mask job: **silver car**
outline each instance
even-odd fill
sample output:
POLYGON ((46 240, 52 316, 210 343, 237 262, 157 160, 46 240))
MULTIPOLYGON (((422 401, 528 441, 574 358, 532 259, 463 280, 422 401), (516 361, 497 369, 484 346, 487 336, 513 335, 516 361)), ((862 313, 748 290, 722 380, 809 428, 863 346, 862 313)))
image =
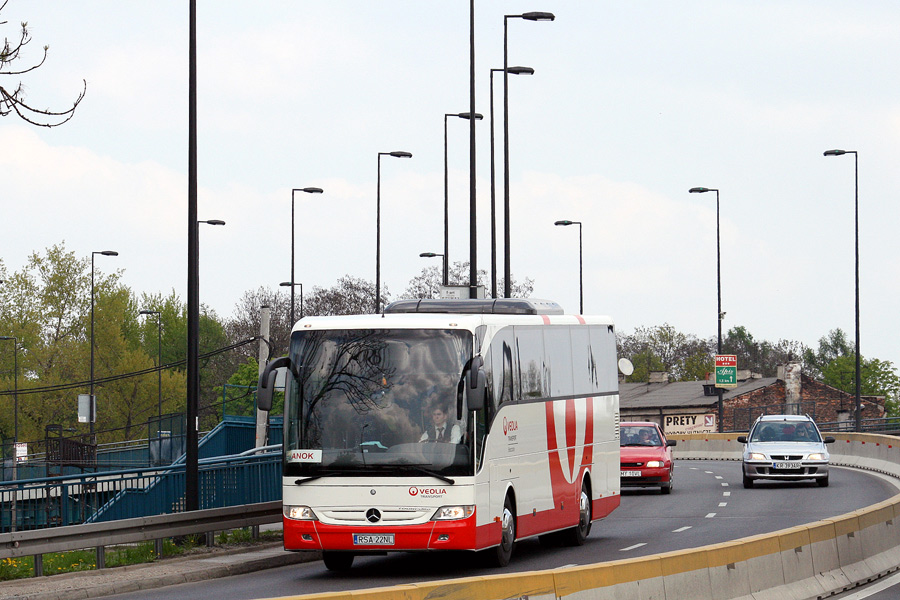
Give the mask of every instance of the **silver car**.
POLYGON ((799 480, 814 479, 820 487, 827 487, 829 483, 829 454, 825 445, 836 441, 831 437, 823 438, 814 422, 809 416, 793 415, 763 415, 756 420, 748 436, 738 436, 737 441, 744 444, 742 459, 743 483, 744 488, 751 488, 755 480, 767 479, 772 480, 799 480))

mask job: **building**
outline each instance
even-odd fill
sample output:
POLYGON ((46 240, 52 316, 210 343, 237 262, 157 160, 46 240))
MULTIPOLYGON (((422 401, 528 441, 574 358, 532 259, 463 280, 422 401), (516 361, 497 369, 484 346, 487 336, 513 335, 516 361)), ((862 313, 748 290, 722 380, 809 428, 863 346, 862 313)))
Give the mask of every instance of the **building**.
MULTIPOLYGON (((855 396, 817 381, 802 373, 798 362, 779 366, 777 377, 762 377, 749 371, 737 371, 738 386, 732 389, 726 389, 723 394, 724 416, 724 431, 746 431, 760 414, 808 414, 820 424, 828 424, 828 429, 853 428, 855 424, 855 396)), ((697 433, 717 431, 718 393, 713 380, 670 382, 667 373, 651 373, 650 382, 634 383, 620 383, 620 417, 622 421, 647 420, 660 424, 667 433, 697 433)), ((862 396, 862 418, 880 418, 885 414, 883 397, 862 396)))

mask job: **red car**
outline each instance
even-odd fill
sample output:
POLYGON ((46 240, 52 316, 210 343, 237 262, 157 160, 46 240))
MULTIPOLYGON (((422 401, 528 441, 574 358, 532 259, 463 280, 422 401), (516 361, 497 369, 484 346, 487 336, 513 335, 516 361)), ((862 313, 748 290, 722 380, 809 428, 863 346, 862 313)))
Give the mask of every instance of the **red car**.
POLYGON ((620 426, 620 439, 621 487, 660 487, 661 494, 670 494, 674 482, 672 448, 676 444, 676 440, 667 440, 659 426, 652 422, 622 422, 620 426))

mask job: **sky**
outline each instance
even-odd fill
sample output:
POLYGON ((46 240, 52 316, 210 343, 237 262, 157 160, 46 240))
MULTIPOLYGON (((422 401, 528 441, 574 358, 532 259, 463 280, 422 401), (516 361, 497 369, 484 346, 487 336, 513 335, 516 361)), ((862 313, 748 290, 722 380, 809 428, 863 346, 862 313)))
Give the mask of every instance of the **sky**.
MULTIPOLYGON (((490 69, 503 68, 503 17, 537 10, 555 13, 553 23, 508 19, 508 65, 533 67, 534 76, 509 76, 511 270, 515 279, 533 279, 533 296, 558 301, 569 314, 579 312, 578 228, 553 226, 560 219, 582 222, 584 313, 612 315, 621 333, 664 324, 705 339, 717 334, 717 215, 715 194, 688 194, 690 187, 718 188, 723 329, 744 325, 757 340, 796 340, 814 348, 830 329, 841 328, 854 339, 854 155, 823 157, 823 150, 857 150, 861 354, 900 365, 898 293, 900 289, 900 170, 893 163, 900 154, 900 5, 890 1, 843 2, 827 0, 716 1, 482 0, 475 5, 476 111, 486 116, 476 124, 477 266, 490 271, 490 69)), ((321 187, 323 195, 296 195, 296 278, 306 289, 333 286, 344 274, 374 281, 378 152, 411 151, 412 159, 381 158, 381 279, 391 297, 398 297, 423 268, 441 263, 418 255, 443 249, 444 114, 469 111, 469 3, 412 1, 198 0, 198 218, 226 220, 227 226, 200 228, 200 300, 226 319, 245 292, 290 280, 291 188, 321 187)), ((4 37, 15 39, 19 22, 26 21, 33 37, 21 65, 39 59, 43 45, 51 47, 45 65, 23 76, 0 75, 6 88, 22 80, 31 104, 66 109, 87 81, 87 94, 72 120, 57 129, 35 128, 11 116, 0 118, 0 207, 3 231, 0 258, 7 275, 22 268, 31 254, 61 243, 78 256, 114 249, 119 257, 97 256, 97 270, 122 272, 122 282, 138 293, 187 295, 188 1, 11 0, 0 15, 4 37)), ((469 259, 469 122, 451 117, 448 124, 450 262, 469 259)), ((502 206, 502 75, 494 80, 497 199, 502 206)), ((502 229, 498 229, 498 270, 503 272, 502 229)))

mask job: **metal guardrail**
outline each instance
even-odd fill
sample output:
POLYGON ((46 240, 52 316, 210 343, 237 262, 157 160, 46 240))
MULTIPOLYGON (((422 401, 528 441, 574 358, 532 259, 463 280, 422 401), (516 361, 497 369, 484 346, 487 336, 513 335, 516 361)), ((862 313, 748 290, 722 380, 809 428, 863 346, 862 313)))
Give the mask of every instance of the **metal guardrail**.
POLYGON ((168 515, 160 515, 107 522, 0 534, 0 560, 34 555, 35 576, 41 576, 43 572, 42 554, 92 548, 97 548, 98 568, 105 567, 104 547, 195 534, 200 534, 280 522, 282 513, 281 500, 262 503, 211 509, 168 515))

